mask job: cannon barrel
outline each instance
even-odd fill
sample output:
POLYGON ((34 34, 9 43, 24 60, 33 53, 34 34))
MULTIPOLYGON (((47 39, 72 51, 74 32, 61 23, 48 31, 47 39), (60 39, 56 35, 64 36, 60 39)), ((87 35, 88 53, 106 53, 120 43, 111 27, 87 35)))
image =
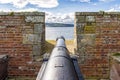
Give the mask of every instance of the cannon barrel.
POLYGON ((69 53, 66 47, 65 42, 65 38, 63 37, 59 37, 56 39, 57 43, 52 52, 49 59, 47 59, 47 58, 43 60, 43 63, 36 79, 37 80, 84 80, 82 75, 80 71, 79 64, 78 66, 77 58, 73 57, 72 59, 69 55, 69 53))

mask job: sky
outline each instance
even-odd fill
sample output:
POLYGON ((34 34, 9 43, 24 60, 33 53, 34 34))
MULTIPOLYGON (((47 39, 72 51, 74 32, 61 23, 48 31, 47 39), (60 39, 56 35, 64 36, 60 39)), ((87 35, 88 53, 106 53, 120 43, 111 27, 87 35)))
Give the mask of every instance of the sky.
POLYGON ((12 11, 17 12, 30 12, 34 11, 45 12, 46 14, 46 19, 45 19, 47 23, 74 23, 74 13, 77 12, 97 12, 102 11, 111 12, 120 11, 120 0, 0 0, 0 11, 4 12, 8 12, 12 11))

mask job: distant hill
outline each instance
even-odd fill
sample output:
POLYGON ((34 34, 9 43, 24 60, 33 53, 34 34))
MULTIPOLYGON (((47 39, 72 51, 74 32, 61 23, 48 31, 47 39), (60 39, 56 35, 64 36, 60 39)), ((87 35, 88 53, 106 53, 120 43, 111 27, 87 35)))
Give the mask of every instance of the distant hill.
POLYGON ((70 24, 58 23, 46 23, 46 27, 74 27, 74 24, 70 24))

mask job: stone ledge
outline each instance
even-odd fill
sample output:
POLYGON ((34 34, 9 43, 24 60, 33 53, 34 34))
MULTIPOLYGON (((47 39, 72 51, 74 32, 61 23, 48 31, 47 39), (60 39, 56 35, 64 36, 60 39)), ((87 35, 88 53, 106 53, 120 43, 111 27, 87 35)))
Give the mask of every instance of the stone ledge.
POLYGON ((120 63, 120 56, 111 56, 112 59, 117 62, 120 63))
POLYGON ((43 16, 45 15, 45 12, 0 12, 0 17, 1 15, 4 16, 4 15, 7 16, 5 15, 9 16, 10 14, 10 16, 17 15, 21 15, 30 16, 28 15, 32 16, 33 14, 33 16, 37 15, 38 17, 38 15, 43 16))
POLYGON ((103 14, 108 15, 120 15, 120 12, 107 12, 101 11, 99 12, 76 12, 75 14, 76 16, 83 15, 89 15, 87 16, 92 15, 94 16, 95 15, 105 15, 103 14))

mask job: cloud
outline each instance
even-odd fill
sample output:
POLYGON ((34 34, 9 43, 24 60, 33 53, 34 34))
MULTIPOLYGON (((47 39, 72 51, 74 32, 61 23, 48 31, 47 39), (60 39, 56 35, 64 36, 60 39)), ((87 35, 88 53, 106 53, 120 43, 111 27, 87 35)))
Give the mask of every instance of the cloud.
POLYGON ((120 8, 116 9, 117 8, 110 8, 110 9, 106 11, 108 12, 119 12, 120 10, 120 8))
POLYGON ((100 0, 98 1, 105 2, 110 2, 115 0, 100 0))
POLYGON ((36 8, 27 8, 29 9, 25 9, 15 10, 15 12, 29 12, 40 11, 36 8))
POLYGON ((76 0, 70 0, 73 1, 78 1, 76 0))
POLYGON ((39 7, 48 8, 52 8, 58 6, 59 2, 58 4, 58 0, 29 0, 30 5, 31 4, 36 5, 39 7))
POLYGON ((91 4, 95 6, 98 4, 96 3, 91 4))
POLYGON ((46 8, 50 8, 57 7, 59 5, 58 0, 0 0, 0 3, 4 4, 8 4, 8 3, 13 5, 15 7, 19 8, 23 8, 27 5, 29 4, 34 5, 38 7, 46 8))
POLYGON ((98 1, 103 1, 104 2, 109 0, 100 0, 98 1))
POLYGON ((90 2, 90 0, 80 0, 80 2, 90 2))
POLYGON ((13 12, 11 11, 18 12, 29 12, 40 11, 36 8, 29 8, 25 9, 21 9, 17 10, 7 9, 0 9, 0 12, 13 12))
POLYGON ((115 12, 120 11, 120 5, 116 5, 112 7, 109 9, 105 11, 109 12, 115 12))
POLYGON ((54 14, 49 12, 46 12, 46 22, 49 23, 74 23, 74 13, 63 14, 63 13, 54 14))
POLYGON ((8 3, 13 5, 14 7, 21 8, 25 7, 28 3, 28 1, 26 0, 0 0, 0 3, 4 4, 8 4, 8 3))
POLYGON ((107 12, 114 12, 118 11, 114 8, 110 8, 112 9, 107 10, 107 12))
POLYGON ((0 12, 11 12, 11 10, 9 9, 0 9, 0 12))
POLYGON ((72 0, 70 1, 75 1, 86 2, 90 2, 92 0, 72 0))

